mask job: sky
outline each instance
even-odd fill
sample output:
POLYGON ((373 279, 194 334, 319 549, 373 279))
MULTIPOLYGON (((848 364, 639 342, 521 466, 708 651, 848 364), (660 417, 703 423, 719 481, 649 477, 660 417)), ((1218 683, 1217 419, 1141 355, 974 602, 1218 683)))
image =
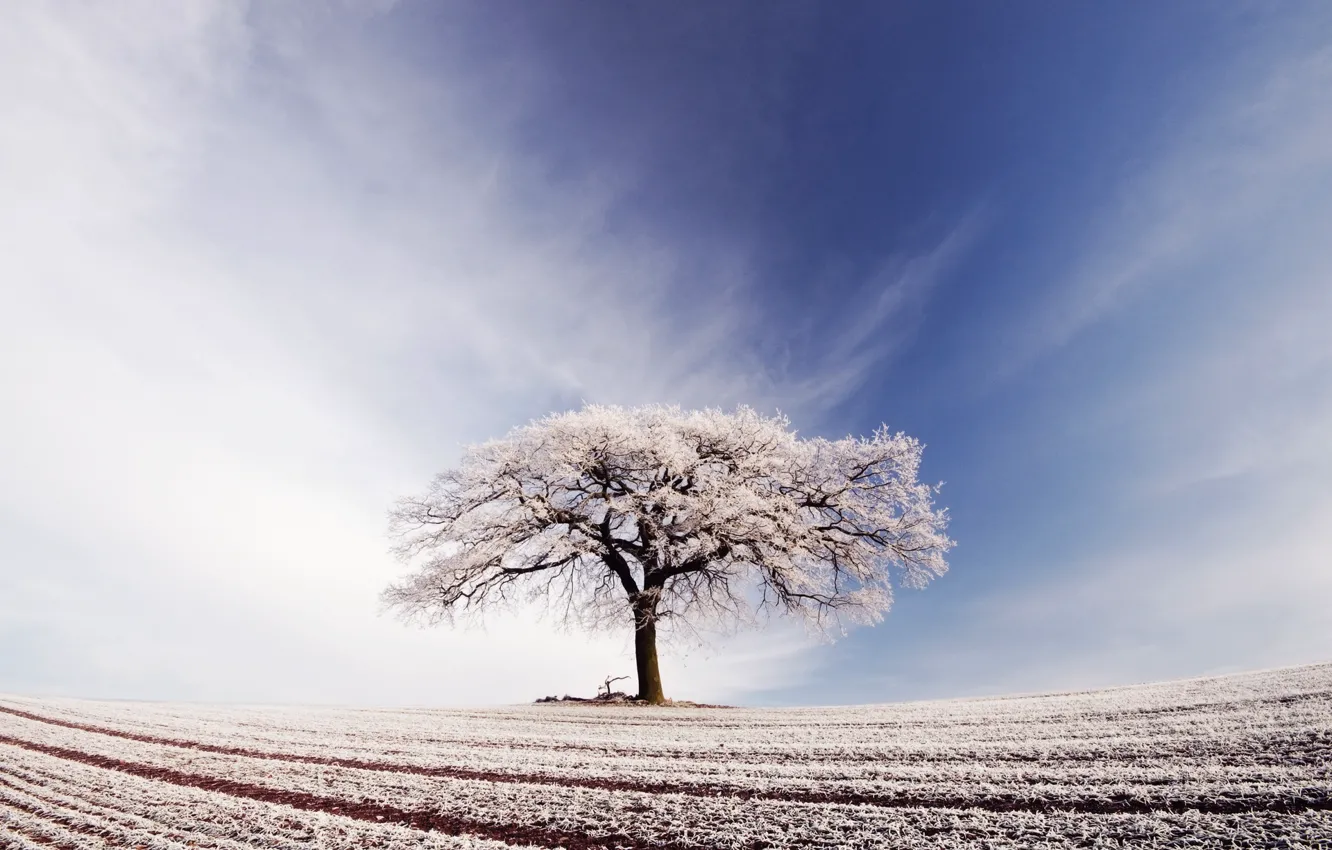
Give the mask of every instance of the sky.
POLYGON ((927 443, 923 472, 952 514, 950 572, 923 591, 902 591, 886 621, 826 645, 789 623, 662 651, 667 696, 760 705, 836 704, 1086 688, 1332 660, 1332 8, 1323 3, 671 2, 112 2, 49 2, 8 5, 0 31, 0 692, 131 699, 403 705, 501 704, 592 690, 609 674, 632 673, 630 636, 564 633, 532 612, 493 618, 484 630, 417 629, 381 612, 377 593, 404 570, 388 553, 386 509, 456 461, 463 446, 582 402, 780 409, 805 436, 867 434, 883 422, 927 443))

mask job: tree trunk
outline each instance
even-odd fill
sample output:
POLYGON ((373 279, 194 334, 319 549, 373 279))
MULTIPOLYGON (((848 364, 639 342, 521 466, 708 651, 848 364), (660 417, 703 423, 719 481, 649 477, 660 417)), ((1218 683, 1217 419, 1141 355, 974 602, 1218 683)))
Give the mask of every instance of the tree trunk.
POLYGON ((659 669, 656 642, 656 622, 655 599, 641 597, 633 602, 635 624, 635 646, 638 682, 639 686, 638 698, 653 704, 663 704, 665 700, 659 669))

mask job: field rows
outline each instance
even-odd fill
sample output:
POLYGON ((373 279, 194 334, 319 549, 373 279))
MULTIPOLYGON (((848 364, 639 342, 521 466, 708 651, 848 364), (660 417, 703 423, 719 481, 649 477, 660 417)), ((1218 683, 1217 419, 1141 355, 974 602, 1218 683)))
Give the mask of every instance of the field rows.
POLYGON ((727 847, 1211 846, 1300 847, 1332 845, 1332 664, 1282 671, 1077 694, 825 709, 774 710, 545 706, 459 712, 217 707, 0 697, 0 837, 18 846, 352 846, 727 847))

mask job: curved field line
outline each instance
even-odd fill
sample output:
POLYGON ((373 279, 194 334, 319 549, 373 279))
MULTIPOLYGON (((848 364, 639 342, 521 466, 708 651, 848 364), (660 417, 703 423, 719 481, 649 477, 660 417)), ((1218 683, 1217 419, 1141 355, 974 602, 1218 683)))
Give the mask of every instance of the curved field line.
MULTIPOLYGON (((639 782, 606 778, 504 773, 456 767, 427 767, 348 759, 265 752, 142 735, 47 718, 0 706, 2 712, 53 725, 141 742, 219 754, 283 762, 309 764, 381 772, 510 784, 573 786, 597 790, 814 804, 867 805, 882 808, 977 809, 998 813, 1011 812, 1101 814, 1139 814, 1199 812, 1203 814, 1226 815, 1264 812, 1287 814, 1332 810, 1332 796, 1320 789, 1306 789, 1312 796, 1287 795, 1215 797, 1191 800, 1146 800, 1124 794, 1057 801, 998 794, 971 797, 913 794, 886 795, 861 792, 747 789, 729 786, 660 782, 639 782)), ((0 735, 0 742, 101 766, 124 764, 151 771, 173 771, 0 735)), ((211 783, 246 785, 192 774, 178 774, 211 783)))
POLYGON ((0 735, 0 742, 47 755, 157 781, 270 803, 275 803, 306 811, 317 811, 380 824, 389 823, 456 836, 468 836, 504 842, 570 850, 686 850, 687 845, 651 842, 625 835, 591 836, 574 832, 480 822, 427 810, 410 811, 387 805, 364 801, 356 802, 298 791, 277 789, 255 784, 195 774, 93 754, 66 748, 40 744, 0 735))
MULTIPOLYGON (((44 836, 36 836, 24 831, 16 824, 8 822, 0 822, 0 840, 5 840, 5 846, 9 846, 9 840, 14 841, 13 846, 27 850, 31 848, 36 848, 52 846, 60 847, 55 840, 44 836)), ((80 849, 71 845, 67 845, 61 850, 78 850, 80 849)))
MULTIPOLYGON (((69 832, 106 840, 106 835, 86 824, 80 823, 76 820, 59 814, 49 814, 37 808, 12 799, 5 799, 5 806, 12 811, 24 812, 35 819, 37 825, 48 824, 69 832)), ((24 830, 20 824, 11 824, 10 828, 32 841, 42 844, 78 850, 76 845, 63 844, 56 839, 43 835, 36 835, 24 830)), ((33 828, 33 823, 27 825, 29 830, 33 828)))

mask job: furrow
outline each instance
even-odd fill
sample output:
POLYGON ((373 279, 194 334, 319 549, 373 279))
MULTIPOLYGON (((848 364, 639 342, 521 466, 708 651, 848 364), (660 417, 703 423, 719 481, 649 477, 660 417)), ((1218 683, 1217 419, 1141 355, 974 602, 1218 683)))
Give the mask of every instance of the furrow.
POLYGON ((16 819, 12 822, 8 818, 10 814, 0 810, 0 846, 10 850, 49 850, 55 844, 54 840, 46 838, 37 838, 23 831, 18 825, 16 819))
POLYGON ((691 845, 641 841, 626 835, 589 836, 576 832, 542 829, 516 824, 509 825, 470 820, 429 810, 405 810, 396 806, 370 802, 354 802, 338 798, 191 773, 0 736, 0 742, 48 755, 142 778, 270 803, 276 803, 305 811, 317 811, 365 821, 394 823, 418 829, 458 836, 475 836, 497 841, 571 850, 592 850, 596 848, 622 848, 626 850, 680 850, 691 845))
MULTIPOLYGON (((275 750, 319 757, 382 763, 390 755, 434 767, 441 763, 466 769, 533 773, 543 766, 580 763, 599 764, 618 775, 635 770, 635 761, 651 772, 654 760, 723 759, 753 772, 784 764, 804 767, 928 763, 1011 763, 1016 766, 1077 762, 1094 767, 1105 762, 1154 760, 1200 764, 1279 765, 1285 754, 1278 751, 1285 741, 1325 728, 1332 702, 1325 699, 1286 704, 1275 698, 1264 701, 1271 714, 1216 711, 1187 719, 1167 718, 1091 722, 1079 717, 1053 717, 1021 729, 991 719, 965 736, 945 715, 923 728, 908 726, 884 730, 850 724, 825 724, 803 728, 756 722, 741 736, 729 732, 699 748, 697 735, 717 732, 683 722, 681 730, 662 729, 680 742, 671 749, 623 739, 594 741, 620 725, 620 719, 608 712, 600 725, 590 722, 567 729, 564 740, 518 740, 512 730, 550 726, 549 716, 506 712, 503 723, 479 724, 470 740, 408 725, 384 727, 362 725, 380 719, 381 712, 340 712, 332 729, 320 713, 308 715, 306 729, 251 723, 242 726, 187 724, 173 731, 161 724, 117 718, 130 729, 49 716, 57 708, 48 705, 42 718, 153 740, 188 739, 197 746, 256 751, 275 750), (829 738, 843 741, 843 746, 827 746, 829 738), (779 732, 783 742, 764 742, 779 732)), ((419 715, 408 712, 403 720, 415 723, 419 715)))
MULTIPOLYGON (((991 769, 968 775, 918 775, 905 782, 858 782, 860 788, 825 779, 815 787, 772 787, 780 777, 764 777, 767 787, 747 787, 721 777, 663 781, 583 775, 487 771, 451 766, 427 766, 257 751, 240 747, 219 747, 187 741, 128 734, 116 730, 49 719, 29 712, 8 712, 28 721, 146 744, 269 761, 478 782, 575 787, 606 791, 821 804, 867 805, 893 808, 916 807, 954 808, 978 806, 996 811, 1075 811, 1089 813, 1139 813, 1195 810, 1216 814, 1261 811, 1293 812, 1325 809, 1328 805, 1327 789, 1290 789, 1292 775, 1235 774, 1211 768, 1213 779, 1195 777, 1188 787, 1193 790, 1170 799, 1161 797, 1180 779, 1180 773, 1155 773, 1135 781, 1143 772, 1104 773, 1099 784, 1095 773, 1079 778, 1081 793, 1057 792, 1053 799, 1038 800, 1033 793, 1053 785, 1061 777, 1057 770, 1004 772, 991 769), (961 797, 932 790, 927 786, 961 782, 978 785, 986 790, 961 797)), ((1065 769, 1062 778, 1066 781, 1078 775, 1065 769)), ((696 771, 704 765, 690 764, 696 771)))
POLYGON ((211 843, 223 850, 239 850, 259 846, 284 850, 306 850, 312 846, 332 850, 358 850, 370 846, 387 850, 506 850, 514 845, 482 839, 423 832, 386 823, 370 823, 316 811, 300 811, 278 803, 262 802, 144 778, 24 750, 16 750, 0 745, 0 753, 11 775, 20 774, 32 785, 39 785, 33 795, 55 793, 45 789, 58 788, 75 792, 78 796, 55 795, 55 804, 91 807, 96 810, 130 806, 152 816, 150 826, 184 833, 203 846, 211 843))
MULTIPOLYGON (((219 850, 241 850, 242 845, 231 843, 220 844, 207 838, 202 840, 197 836, 187 837, 188 830, 171 829, 164 824, 110 806, 98 805, 74 794, 57 792, 52 787, 53 783, 61 781, 59 777, 48 777, 45 781, 11 772, 0 777, 0 802, 35 814, 39 810, 65 819, 62 823, 71 829, 77 824, 97 832, 119 831, 136 834, 141 837, 156 836, 172 842, 171 847, 192 847, 215 848, 219 850)), ((47 819, 59 819, 52 815, 47 819)))
POLYGON ((49 845, 35 841, 19 830, 16 825, 12 825, 5 819, 6 813, 0 810, 0 846, 12 850, 48 850, 49 845))
POLYGON ((457 850, 480 843, 498 850, 526 836, 535 846, 740 848, 1089 847, 1317 847, 1332 831, 1332 664, 1290 670, 1082 693, 843 708, 699 710, 558 706, 479 710, 378 710, 216 707, 0 697, 0 823, 27 844, 89 844, 101 840, 76 829, 103 831, 117 847, 130 840, 212 844, 211 850, 382 847, 457 850))

